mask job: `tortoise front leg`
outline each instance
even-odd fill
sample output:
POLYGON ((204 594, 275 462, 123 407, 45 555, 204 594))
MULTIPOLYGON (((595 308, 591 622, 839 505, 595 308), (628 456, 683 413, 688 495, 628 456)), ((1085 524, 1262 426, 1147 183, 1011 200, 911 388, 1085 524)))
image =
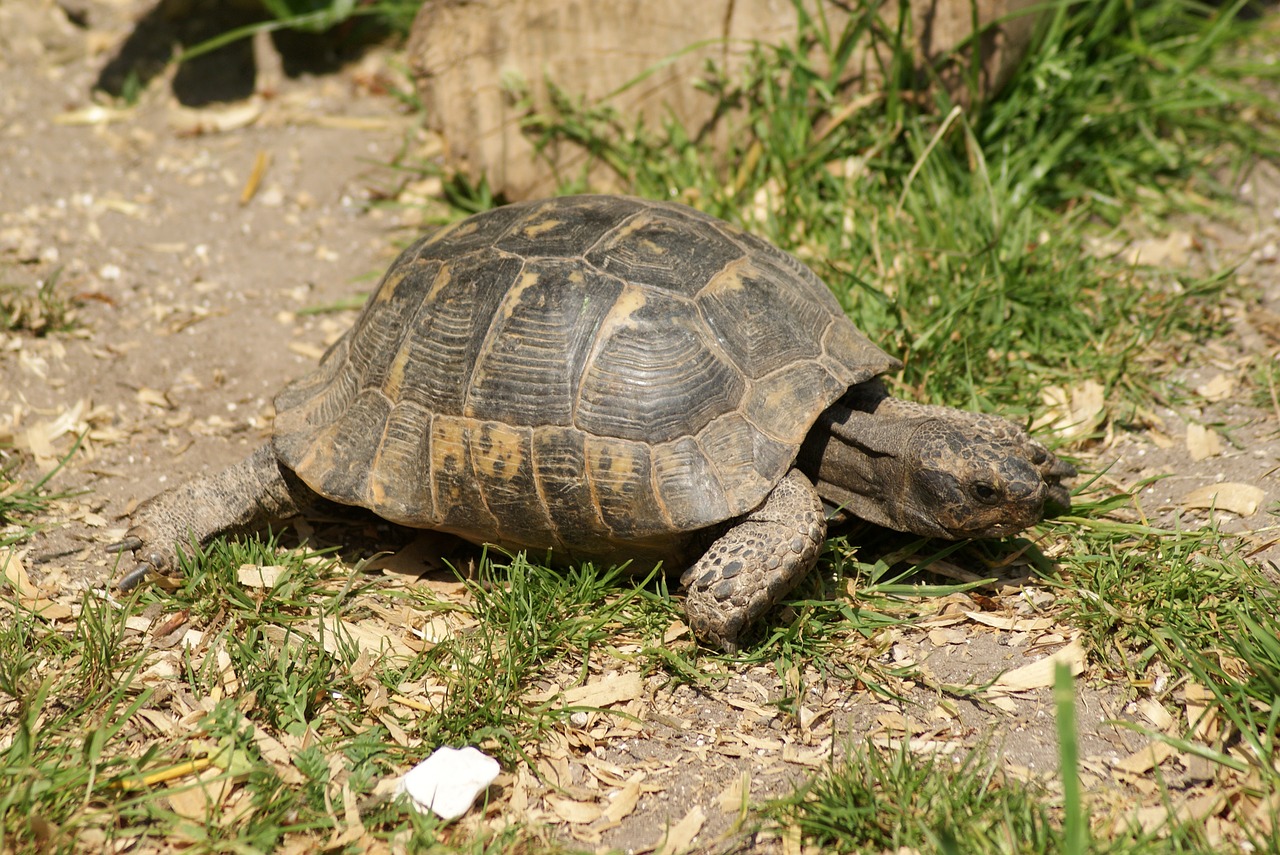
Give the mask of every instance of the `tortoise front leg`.
POLYGON ((686 616, 696 636, 731 653, 737 651, 739 635, 756 619, 787 595, 815 565, 825 539, 827 525, 821 501, 811 482, 799 470, 791 470, 758 508, 733 523, 680 579, 686 590, 686 616))
POLYGON ((150 572, 167 573, 176 569, 179 548, 188 543, 202 544, 217 535, 250 528, 274 518, 294 515, 309 492, 296 476, 281 467, 271 446, 268 442, 244 460, 216 474, 196 479, 165 491, 140 504, 133 516, 134 523, 121 542, 108 547, 111 552, 133 551, 137 565, 116 583, 120 590, 127 591, 138 586, 150 572))

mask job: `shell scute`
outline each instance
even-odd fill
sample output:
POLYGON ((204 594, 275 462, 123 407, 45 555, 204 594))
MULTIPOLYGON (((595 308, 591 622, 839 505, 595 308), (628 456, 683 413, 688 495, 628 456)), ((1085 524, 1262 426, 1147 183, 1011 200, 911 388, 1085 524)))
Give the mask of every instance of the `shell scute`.
POLYGON ((595 203, 592 197, 581 197, 577 200, 566 202, 557 198, 531 205, 526 214, 508 228, 502 237, 494 243, 498 250, 526 258, 580 258, 599 242, 605 235, 618 227, 619 220, 644 207, 638 200, 620 198, 616 205, 604 206, 595 203))
POLYGON ((625 281, 692 296, 714 275, 732 261, 746 253, 739 244, 731 240, 708 218, 676 215, 668 208, 654 205, 630 215, 585 254, 585 260, 598 269, 625 281))
POLYGON ((689 309, 688 302, 656 290, 627 285, 598 331, 596 349, 582 374, 575 424, 586 433, 598 436, 657 443, 696 433, 711 419, 739 405, 746 383, 689 309))
POLYGON ((574 262, 555 259, 534 259, 526 263, 495 313, 471 374, 464 410, 468 416, 527 426, 572 424, 581 373, 600 325, 622 289, 621 283, 574 262))

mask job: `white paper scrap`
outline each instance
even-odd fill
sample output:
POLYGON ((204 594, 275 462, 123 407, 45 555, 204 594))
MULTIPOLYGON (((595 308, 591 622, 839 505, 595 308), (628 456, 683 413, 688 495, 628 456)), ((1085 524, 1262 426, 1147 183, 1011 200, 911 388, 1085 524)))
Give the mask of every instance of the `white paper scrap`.
POLYGON ((441 818, 447 820, 455 819, 466 813, 476 799, 496 778, 500 771, 500 765, 495 759, 470 746, 459 749, 445 746, 438 749, 407 773, 401 781, 399 791, 408 794, 414 807, 421 812, 431 811, 441 818))

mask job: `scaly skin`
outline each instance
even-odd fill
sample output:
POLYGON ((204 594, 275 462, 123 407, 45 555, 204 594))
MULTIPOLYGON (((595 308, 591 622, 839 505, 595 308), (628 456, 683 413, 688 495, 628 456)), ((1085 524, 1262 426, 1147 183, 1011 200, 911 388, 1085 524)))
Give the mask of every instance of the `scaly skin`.
POLYGON ((814 566, 822 549, 827 527, 821 500, 810 481, 800 472, 792 469, 772 491, 761 506, 729 526, 694 565, 683 574, 681 581, 687 591, 685 609, 690 627, 699 638, 730 653, 737 651, 741 633, 766 611, 786 596, 814 566))
POLYGON ((292 473, 281 468, 269 443, 260 447, 246 459, 218 473, 191 481, 160 493, 139 505, 133 516, 134 524, 112 551, 133 551, 137 565, 116 584, 124 591, 135 587, 150 573, 170 574, 177 570, 179 550, 183 544, 201 544, 220 534, 249 529, 273 519, 297 514, 300 503, 304 505, 310 492, 292 473))

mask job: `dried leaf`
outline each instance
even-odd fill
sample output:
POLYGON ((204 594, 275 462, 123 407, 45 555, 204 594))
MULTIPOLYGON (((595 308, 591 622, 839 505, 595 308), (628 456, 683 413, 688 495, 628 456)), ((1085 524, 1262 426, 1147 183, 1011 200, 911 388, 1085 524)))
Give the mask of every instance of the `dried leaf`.
POLYGON ((291 624, 288 629, 280 628, 286 637, 289 632, 299 632, 317 640, 321 639, 325 650, 330 654, 339 652, 340 639, 353 641, 359 650, 411 659, 417 654, 401 637, 399 629, 389 629, 369 623, 360 623, 334 618, 320 618, 323 629, 309 623, 291 624))
POLYGON ((641 794, 641 783, 645 777, 644 772, 636 772, 621 789, 610 795, 608 805, 602 813, 603 817, 610 822, 619 822, 634 811, 641 794))
POLYGON ((48 441, 52 442, 56 441, 65 435, 77 435, 88 429, 88 425, 85 420, 86 412, 90 410, 88 402, 84 399, 80 399, 74 404, 60 412, 56 418, 48 422, 40 423, 48 441))
POLYGON ((1176 755, 1177 751, 1165 742, 1155 741, 1131 754, 1112 763, 1113 767, 1117 770, 1131 774, 1143 774, 1158 766, 1170 757, 1176 755))
MULTIPOLYGON (((1152 833, 1166 825, 1172 815, 1182 824, 1190 820, 1200 820, 1219 811, 1228 794, 1221 791, 1215 791, 1195 797, 1185 799, 1172 811, 1164 804, 1139 808, 1132 817, 1145 832, 1152 833)), ((1123 828, 1120 824, 1123 820, 1117 820, 1117 828, 1123 828)))
POLYGON ((135 394, 135 399, 141 404, 153 406, 163 409, 172 409, 173 405, 164 392, 146 387, 142 387, 137 390, 135 394))
POLYGON ((1200 461, 1220 454, 1222 450, 1221 439, 1217 433, 1198 423, 1189 423, 1187 427, 1186 442, 1190 455, 1194 461, 1200 461))
POLYGON ((270 157, 267 151, 260 149, 256 155, 253 167, 241 193, 239 201, 242 206, 247 205, 257 193, 270 161, 270 157))
POLYGON ((55 124, 72 126, 83 125, 103 125, 132 118, 135 112, 134 108, 119 109, 95 104, 81 109, 64 112, 52 118, 55 124))
POLYGON ((593 822, 602 816, 602 811, 595 802, 584 802, 549 794, 544 797, 545 802, 558 817, 564 821, 573 824, 587 824, 593 822))
POLYGON ((229 652, 223 647, 219 646, 215 653, 215 662, 221 681, 222 688, 226 696, 233 697, 239 694, 240 685, 229 652))
POLYGON ((392 117, 335 115, 331 114, 319 114, 308 112, 288 115, 288 120, 293 123, 300 124, 308 124, 320 127, 368 131, 376 131, 388 129, 396 126, 396 119, 392 117))
POLYGON ((382 570, 384 575, 417 577, 414 584, 425 586, 437 593, 447 596, 457 596, 465 592, 465 583, 450 574, 449 579, 421 578, 425 574, 447 569, 444 558, 448 551, 456 545, 457 538, 446 533, 433 531, 422 531, 408 544, 395 553, 380 555, 367 563, 368 569, 382 570))
POLYGON ((1092 434, 1106 419, 1105 390, 1101 384, 1093 380, 1086 380, 1080 385, 1070 389, 1060 386, 1048 386, 1042 392, 1042 401, 1044 405, 1044 414, 1032 426, 1037 429, 1048 429, 1066 439, 1081 438, 1092 434))
POLYGON ((1020 618, 996 615, 984 612, 969 611, 964 614, 971 620, 990 627, 1019 632, 1040 632, 1048 630, 1056 624, 1052 618, 1020 618))
POLYGON ((281 780, 286 784, 297 785, 304 783, 306 779, 293 763, 292 755, 286 747, 263 729, 254 725, 247 718, 242 721, 252 728, 254 740, 262 757, 270 763, 281 780))
POLYGON ((942 647, 948 645, 962 645, 967 643, 969 639, 968 634, 961 630, 957 629, 936 628, 929 631, 927 635, 929 642, 936 647, 942 647))
POLYGON ((944 740, 924 738, 913 738, 906 740, 898 738, 876 737, 869 740, 875 746, 900 752, 904 747, 912 753, 930 756, 952 754, 963 749, 965 745, 957 740, 944 740))
MULTIPOLYGON (((804 855, 803 836, 803 831, 798 824, 789 824, 782 830, 780 838, 783 855, 804 855)), ((894 853, 894 855, 902 855, 902 853, 894 853)))
MULTIPOLYGON (((563 692, 560 696, 564 706, 580 706, 601 708, 640 697, 643 691, 643 679, 640 673, 632 672, 625 674, 606 677, 563 692)), ((543 702, 551 699, 557 695, 556 691, 528 695, 528 700, 535 702, 543 702)))
POLYGON ((281 577, 286 571, 287 567, 276 565, 267 565, 243 564, 238 568, 238 581, 242 586, 250 588, 273 589, 281 577))
POLYGON ((1082 673, 1085 667, 1086 654, 1078 638, 1055 653, 1040 660, 1002 674, 992 685, 988 691, 989 694, 1011 693, 1050 687, 1054 682, 1055 667, 1058 662, 1068 665, 1073 676, 1082 673))
POLYGON ((1236 482, 1225 482, 1201 487, 1186 494, 1181 502, 1184 508, 1214 509, 1228 512, 1241 517, 1250 517, 1257 512, 1265 498, 1265 491, 1254 485, 1236 482))
MULTIPOLYGON (((76 613, 69 605, 42 597, 20 599, 18 605, 23 611, 47 621, 54 621, 63 620, 73 617, 76 613)), ((8 608, 12 605, 6 601, 0 601, 0 608, 8 608)))
POLYGON ((664 644, 669 644, 689 633, 689 627, 682 621, 678 620, 674 620, 664 633, 663 640, 664 644))
POLYGON ((35 599, 39 597, 39 590, 31 581, 21 558, 15 551, 6 547, 0 549, 0 578, 7 582, 9 587, 22 599, 35 599))
POLYGON ((1187 723, 1196 739, 1209 745, 1215 742, 1221 731, 1213 694, 1204 686, 1195 682, 1189 682, 1183 686, 1183 694, 1187 723))
POLYGON ((1010 714, 1018 712, 1019 707, 1013 699, 1005 696, 995 696, 988 699, 988 702, 1002 711, 1010 714))
POLYGON ((1196 387, 1195 392, 1208 401, 1216 403, 1230 399, 1234 395, 1236 383, 1233 377, 1225 373, 1220 373, 1200 386, 1196 387))
POLYGON ((1183 268, 1188 262, 1188 253, 1196 246, 1196 241, 1188 231, 1178 230, 1164 236, 1135 240, 1124 250, 1122 257, 1126 264, 1133 266, 1139 265, 1163 268, 1183 268))
POLYGON ((731 782, 716 798, 716 804, 723 811, 727 813, 737 813, 742 810, 748 800, 750 784, 748 772, 744 769, 742 774, 731 782))
POLYGON ((187 819, 203 821, 220 811, 222 804, 231 791, 233 784, 230 776, 220 768, 212 767, 205 770, 198 775, 196 784, 174 789, 166 794, 171 807, 178 815, 187 819))
POLYGON ((1148 697, 1138 702, 1138 709, 1151 723, 1163 732, 1170 732, 1176 723, 1173 716, 1158 702, 1148 697))
POLYGON ((655 850, 655 855, 677 855, 690 849, 694 840, 705 822, 705 816, 701 807, 696 805, 675 825, 669 828, 661 843, 655 850))

